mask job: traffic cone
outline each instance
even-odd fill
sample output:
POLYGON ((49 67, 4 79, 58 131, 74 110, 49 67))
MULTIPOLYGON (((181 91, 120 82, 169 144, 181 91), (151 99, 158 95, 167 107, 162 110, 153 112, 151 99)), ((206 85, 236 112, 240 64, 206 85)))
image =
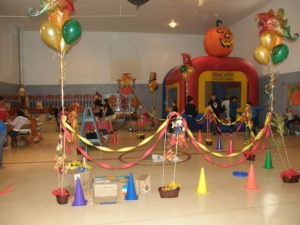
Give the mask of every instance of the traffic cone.
POLYGON ((270 149, 268 149, 266 158, 264 168, 267 169, 273 169, 274 168, 272 164, 271 153, 270 149))
POLYGON ((198 185, 196 192, 199 194, 208 194, 208 192, 207 188, 205 175, 204 168, 201 168, 199 180, 198 185))
POLYGON ((221 136, 219 134, 218 138, 217 147, 216 145, 216 150, 222 150, 223 148, 221 140, 221 136))
POLYGON ((113 133, 112 142, 113 143, 117 143, 117 138, 115 130, 113 133))
POLYGON ((227 154, 229 155, 230 154, 234 153, 233 140, 230 140, 230 141, 227 154))
POLYGON ((82 188, 80 180, 80 178, 77 178, 76 183, 75 196, 74 201, 72 205, 73 206, 85 206, 87 204, 87 200, 85 200, 84 194, 82 188))
POLYGON ((254 190, 260 188, 257 186, 256 185, 254 170, 253 164, 250 164, 250 168, 248 174, 247 184, 243 186, 245 187, 244 188, 248 189, 249 190, 254 190))
POLYGON ((128 184, 127 192, 125 198, 127 200, 138 200, 138 195, 136 193, 134 182, 133 176, 131 172, 130 174, 128 184))
POLYGON ((202 133, 200 129, 199 128, 198 135, 198 140, 196 140, 200 143, 202 143, 203 139, 202 138, 202 133))

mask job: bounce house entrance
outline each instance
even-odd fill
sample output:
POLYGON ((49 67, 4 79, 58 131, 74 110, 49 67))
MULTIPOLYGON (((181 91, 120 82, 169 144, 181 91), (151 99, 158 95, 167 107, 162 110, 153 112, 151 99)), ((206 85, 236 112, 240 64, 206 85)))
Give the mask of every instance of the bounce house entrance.
POLYGON ((217 98, 221 100, 222 100, 225 98, 230 99, 231 96, 237 96, 239 100, 240 98, 241 100, 241 82, 222 82, 206 81, 205 84, 205 105, 208 105, 209 100, 212 93, 216 94, 217 98))

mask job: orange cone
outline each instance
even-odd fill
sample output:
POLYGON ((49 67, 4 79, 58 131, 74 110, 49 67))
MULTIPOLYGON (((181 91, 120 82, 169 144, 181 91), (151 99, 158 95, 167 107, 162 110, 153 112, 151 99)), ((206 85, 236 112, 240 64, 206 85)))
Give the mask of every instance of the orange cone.
POLYGON ((198 135, 198 142, 201 143, 202 143, 203 139, 202 138, 202 134, 200 129, 199 128, 198 135))
POLYGON ((256 186, 255 176, 254 173, 254 169, 253 164, 250 164, 250 168, 248 174, 247 184, 243 186, 245 187, 244 188, 248 189, 249 190, 255 190, 259 188, 260 187, 256 186))
POLYGON ((117 139, 116 132, 113 132, 112 143, 117 143, 117 139))
POLYGON ((230 142, 227 154, 229 155, 230 154, 234 153, 233 140, 230 140, 230 142))

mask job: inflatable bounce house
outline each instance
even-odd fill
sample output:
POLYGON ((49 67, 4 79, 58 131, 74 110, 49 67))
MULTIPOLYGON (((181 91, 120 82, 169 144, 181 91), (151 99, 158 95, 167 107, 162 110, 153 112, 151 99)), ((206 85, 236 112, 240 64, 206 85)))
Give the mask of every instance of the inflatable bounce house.
POLYGON ((232 52, 234 44, 234 37, 228 28, 218 26, 221 21, 217 21, 217 26, 209 30, 206 34, 204 40, 205 51, 210 56, 202 56, 191 59, 187 54, 182 54, 184 65, 175 67, 168 72, 163 82, 163 116, 166 116, 171 109, 171 105, 173 101, 177 101, 177 105, 180 113, 184 111, 187 95, 192 96, 199 114, 205 113, 204 112, 212 93, 216 94, 221 101, 225 97, 229 99, 233 95, 238 96, 241 106, 238 111, 243 112, 248 101, 254 105, 258 105, 258 76, 255 67, 248 61, 244 59, 235 57, 227 57, 232 52))

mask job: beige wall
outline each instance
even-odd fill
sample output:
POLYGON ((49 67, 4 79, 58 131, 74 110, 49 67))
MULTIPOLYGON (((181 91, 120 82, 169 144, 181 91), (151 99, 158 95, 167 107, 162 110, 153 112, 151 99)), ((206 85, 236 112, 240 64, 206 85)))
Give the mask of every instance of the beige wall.
POLYGON ((0 82, 15 84, 19 84, 20 82, 19 63, 19 48, 18 29, 8 24, 4 19, 0 19, 0 82))
MULTIPOLYGON (((181 53, 186 52, 190 53, 194 57, 201 55, 205 55, 203 48, 203 36, 197 35, 148 34, 140 33, 91 32, 85 32, 84 29, 81 39, 71 50, 67 60, 67 84, 97 84, 116 83, 115 77, 112 73, 113 69, 112 66, 121 61, 128 62, 136 62, 137 70, 139 74, 136 74, 137 79, 137 83, 148 83, 150 70, 158 73, 158 82, 162 83, 164 77, 169 70, 175 66, 182 64, 181 53)), ((54 58, 55 52, 45 45, 40 38, 39 32, 31 31, 23 32, 23 43, 24 65, 23 67, 24 81, 26 85, 51 84, 57 84, 59 77, 58 64, 57 59, 54 58)), ((123 71, 127 73, 132 71, 123 71)))
MULTIPOLYGON (((259 45, 260 41, 258 34, 260 28, 259 28, 255 19, 256 14, 259 13, 268 11, 270 9, 276 10, 281 7, 285 9, 286 15, 288 19, 289 24, 291 27, 291 33, 300 32, 300 28, 299 23, 300 19, 300 15, 299 11, 300 7, 300 0, 289 0, 283 1, 279 0, 275 0, 267 5, 259 9, 255 12, 245 17, 230 27, 235 36, 235 48, 232 55, 233 56, 241 57, 251 61, 256 67, 259 74, 262 75, 265 73, 265 67, 257 63, 253 57, 253 52, 255 47, 259 45)), ((300 55, 300 39, 294 42, 290 42, 286 41, 285 43, 289 48, 290 52, 289 56, 286 61, 279 65, 274 66, 274 70, 281 74, 293 72, 300 71, 300 65, 299 61, 300 55)))

